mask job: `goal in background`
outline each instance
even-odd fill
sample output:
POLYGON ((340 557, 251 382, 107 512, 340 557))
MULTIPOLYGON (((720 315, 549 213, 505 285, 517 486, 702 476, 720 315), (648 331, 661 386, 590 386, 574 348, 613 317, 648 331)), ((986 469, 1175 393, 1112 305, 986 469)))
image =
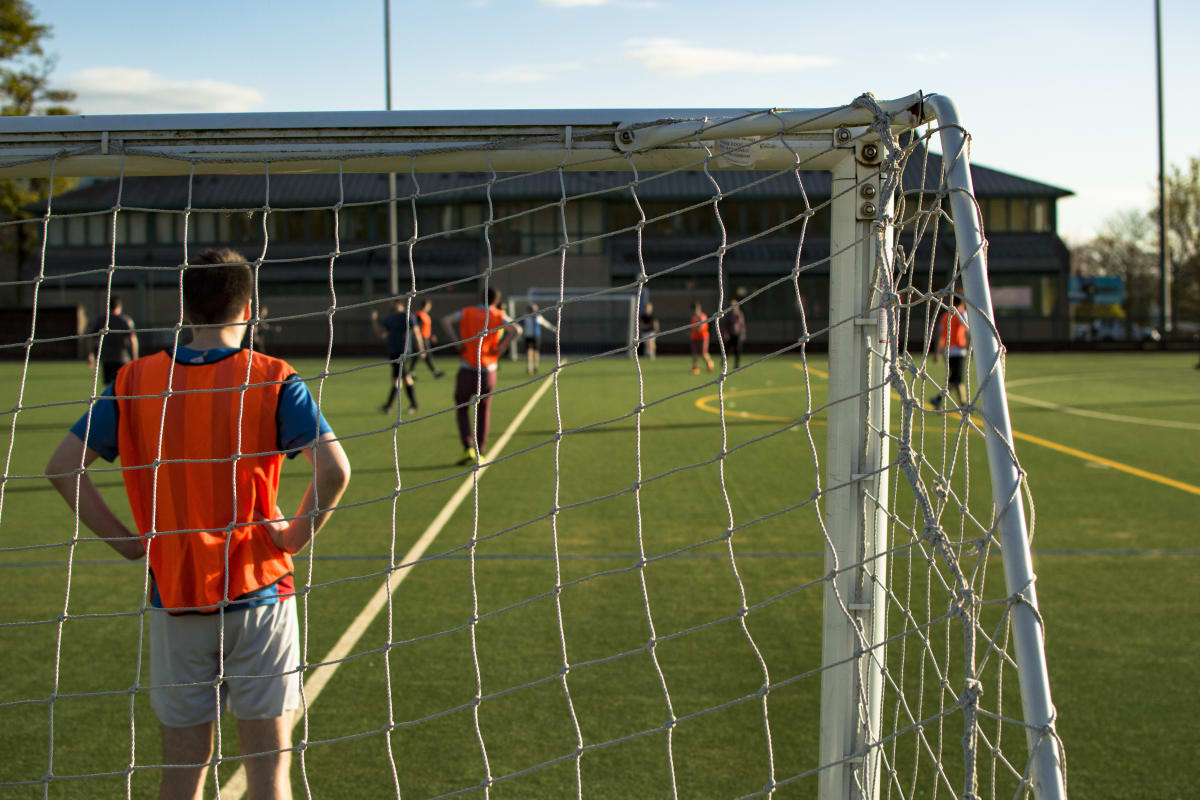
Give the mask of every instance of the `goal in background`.
MULTIPOLYGON (((932 94, 879 103, 865 95, 845 107, 809 110, 404 112, 5 119, 0 127, 0 177, 108 177, 114 190, 97 209, 60 211, 53 198, 36 224, 43 244, 25 288, 34 312, 27 340, 0 343, 16 360, 0 506, 0 552, 30 604, 8 604, 0 625, 6 649, 22 653, 23 676, 0 701, 0 728, 17 733, 0 785, 58 792, 60 785, 117 780, 132 794, 157 770, 141 629, 149 613, 144 567, 120 578, 127 592, 95 592, 115 575, 82 526, 28 526, 46 454, 40 426, 61 432, 104 388, 42 379, 41 347, 52 343, 37 325, 55 290, 90 274, 108 297, 127 275, 151 276, 147 297, 168 309, 145 334, 166 345, 187 341, 175 286, 194 258, 199 226, 212 213, 214 238, 241 219, 257 277, 254 323, 316 333, 315 359, 301 370, 355 462, 357 490, 298 566, 306 694, 297 729, 294 780, 320 795, 324 778, 411 796, 467 794, 619 795, 780 796, 791 790, 824 798, 1066 796, 1030 554, 1026 488, 1014 449, 965 133, 949 100, 932 94), (584 354, 528 381, 507 377, 495 399, 514 407, 484 462, 428 476, 408 471, 412 444, 454 415, 422 401, 422 415, 354 427, 335 416, 354 406, 365 362, 343 347, 387 293, 347 294, 394 249, 400 297, 463 305, 483 288, 559 284, 536 297, 544 315, 561 323, 556 349, 587 340, 580 310, 625 304, 630 335, 644 294, 653 291, 664 337, 689 340, 688 304, 700 297, 718 325, 751 263, 783 249, 791 265, 757 279, 739 301, 750 311, 774 298, 789 309, 787 336, 734 363, 714 330, 715 371, 680 388, 626 337, 605 346, 632 356, 612 375, 584 354), (946 364, 929 359, 937 322, 961 290, 972 332, 968 403, 931 411, 925 401, 946 388, 946 364), (391 206, 360 192, 361 179, 397 174, 398 237, 351 247, 359 210, 391 206), (179 219, 178 259, 168 266, 145 263, 119 230, 140 213, 179 219), (58 267, 54 229, 99 219, 109 232, 107 260, 82 267, 58 267), (328 239, 298 254, 279 236, 302 212, 328 219, 328 239), (155 205, 144 176, 174 177, 186 194, 182 208, 155 205), (305 204, 281 208, 277 192, 300 175, 315 182, 305 204), (257 203, 222 202, 227 174, 253 181, 257 203), (791 391, 787 416, 746 410, 749 398, 776 397, 791 391), (781 199, 771 214, 732 213, 767 187, 781 199), (282 287, 315 277, 327 291, 290 301, 282 287), (129 653, 93 656, 117 629, 129 653), (379 253, 374 265, 346 280, 353 257, 379 253), (462 482, 454 497, 422 505, 448 480, 462 482), (356 467, 383 452, 382 480, 356 467), (708 187, 700 200, 678 190, 685 179, 708 187), (585 400, 605 409, 597 419, 574 416, 585 400), (31 598, 60 591, 56 613, 31 598), (704 495, 667 488, 694 478, 704 495), (602 266, 611 285, 586 291, 602 266), (667 429, 705 430, 667 441, 667 429), (531 505, 510 500, 543 489, 531 505)), ((240 794, 237 745, 218 737, 214 776, 227 796, 240 794)), ((434 354, 452 356, 457 342, 439 342, 434 354)), ((99 482, 120 467, 90 467, 99 482)))
MULTIPOLYGON (((521 325, 531 315, 529 310, 533 304, 548 322, 555 324, 554 318, 546 317, 543 309, 570 308, 570 323, 556 339, 563 353, 618 353, 632 358, 638 335, 638 293, 625 290, 614 291, 606 287, 579 287, 565 288, 561 297, 558 288, 530 287, 524 294, 510 297, 507 302, 508 314, 521 325)), ((514 340, 510 348, 510 358, 517 360, 524 345, 518 340, 514 340)))

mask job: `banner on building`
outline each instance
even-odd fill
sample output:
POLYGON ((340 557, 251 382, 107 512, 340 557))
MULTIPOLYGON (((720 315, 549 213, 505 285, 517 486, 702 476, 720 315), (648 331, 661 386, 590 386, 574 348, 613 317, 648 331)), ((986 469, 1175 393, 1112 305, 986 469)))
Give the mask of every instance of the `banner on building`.
POLYGON ((1069 302, 1073 305, 1081 303, 1092 303, 1098 305, 1124 305, 1124 288, 1122 276, 1069 276, 1069 302))

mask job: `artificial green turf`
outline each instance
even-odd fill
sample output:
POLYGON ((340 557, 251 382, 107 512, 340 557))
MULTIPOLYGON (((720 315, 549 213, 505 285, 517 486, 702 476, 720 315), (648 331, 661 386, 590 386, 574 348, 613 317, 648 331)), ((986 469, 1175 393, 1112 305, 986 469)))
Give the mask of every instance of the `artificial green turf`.
MULTIPOLYGON (((796 357, 754 365, 726 382, 726 408, 757 417, 727 417, 725 463, 719 419, 695 405, 717 389, 675 357, 643 363, 640 516, 633 492, 639 460, 633 417, 639 387, 632 361, 611 359, 571 364, 537 405, 477 488, 461 507, 367 633, 310 710, 303 761, 292 769, 297 793, 306 779, 315 797, 346 794, 423 797, 473 789, 492 776, 494 798, 574 795, 578 775, 588 797, 668 796, 673 773, 681 797, 739 797, 794 777, 775 797, 815 796, 819 715, 823 540, 811 500, 827 433, 819 415, 808 429, 782 430, 806 408, 796 357), (641 550, 675 556, 638 564, 641 550), (668 695, 678 724, 668 738, 668 695), (768 679, 767 714, 757 692, 768 679), (723 537, 732 523, 734 560, 723 537), (742 592, 750 611, 741 627, 742 592)), ((1036 500, 1035 556, 1054 693, 1073 795, 1102 798, 1191 796, 1188 767, 1200 706, 1186 676, 1198 658, 1194 523, 1198 496, 1019 439, 1017 447, 1036 500)), ((53 775, 90 777, 50 783, 50 797, 123 795, 130 763, 134 795, 151 796, 157 783, 157 728, 145 694, 149 659, 137 660, 145 566, 117 562, 86 531, 71 545, 71 512, 36 475, 82 405, 47 405, 89 396, 91 374, 78 364, 34 362, 22 385, 19 365, 0 365, 1 405, 11 408, 25 387, 0 520, 0 563, 0 619, 0 795, 41 797, 53 748, 53 775)), ((355 475, 340 511, 297 566, 308 663, 320 661, 379 586, 392 558, 398 562, 470 472, 453 464, 460 453, 449 405, 450 382, 419 374, 421 412, 394 430, 380 413, 386 369, 337 358, 321 390, 322 407, 349 452, 355 475)), ((1189 355, 1012 355, 1007 361, 1013 393, 1112 418, 1098 419, 1012 400, 1015 430, 1194 485, 1200 473, 1195 431, 1139 425, 1142 419, 1195 423, 1198 374, 1189 355)), ((961 793, 962 719, 952 709, 962 678, 962 630, 946 614, 949 574, 908 547, 891 560, 892 590, 920 621, 935 619, 927 650, 912 638, 888 647, 888 669, 909 707, 884 699, 885 732, 903 729, 886 749, 900 776, 892 789, 917 797, 961 793), (946 777, 938 779, 926 747, 941 754, 946 777), (934 668, 946 669, 948 689, 939 687, 934 668)), ((932 491, 933 471, 953 463, 949 488, 981 515, 989 508, 982 439, 972 434, 955 450, 956 417, 921 413, 917 432, 930 462, 921 474, 932 491)), ((493 411, 493 444, 535 389, 515 365, 506 365, 493 411)), ((1005 670, 1002 704, 996 696, 996 657, 984 662, 987 708, 1020 717, 1015 673, 1005 670)), ((1012 796, 1014 778, 981 752, 981 795, 1012 796)), ((299 458, 286 466, 282 506, 295 505, 307 476, 299 458)), ((980 535, 950 502, 940 518, 951 539, 980 535)), ((975 586, 989 600, 1005 595, 996 554, 975 586)), ((118 472, 94 475, 114 507, 128 520, 118 472)), ((1024 766, 1024 731, 1003 725, 1005 749, 1018 770, 1024 766)), ((892 481, 898 521, 915 524, 904 478, 892 481)), ((234 727, 223 725, 222 754, 236 754, 234 727)), ((981 627, 990 634, 1002 609, 988 606, 981 627)), ((8 451, 11 414, 3 418, 0 452, 8 451)), ((812 403, 823 403, 825 382, 814 376, 812 403)), ((302 375, 316 375, 321 362, 296 361, 302 375)), ((895 607, 889 613, 893 636, 906 627, 895 607)))

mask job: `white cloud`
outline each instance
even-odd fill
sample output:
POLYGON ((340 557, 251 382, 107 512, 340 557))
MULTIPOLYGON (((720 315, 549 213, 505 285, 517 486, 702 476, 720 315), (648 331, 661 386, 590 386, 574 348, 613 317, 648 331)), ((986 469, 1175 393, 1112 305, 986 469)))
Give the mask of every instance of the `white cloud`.
POLYGON ((606 5, 609 0, 538 0, 542 5, 567 8, 571 7, 594 6, 606 5))
POLYGON ((462 77, 486 83, 512 85, 540 83, 548 80, 561 73, 578 70, 582 65, 577 62, 563 62, 544 64, 521 64, 498 68, 484 73, 467 73, 462 77))
POLYGON ((63 81, 63 86, 78 93, 77 105, 85 114, 118 114, 196 112, 242 112, 254 110, 264 102, 265 96, 257 89, 211 80, 176 81, 168 79, 144 69, 120 67, 93 67, 74 73, 63 81))
POLYGON ((667 38, 629 40, 625 45, 625 56, 644 63, 649 72, 678 77, 692 77, 717 73, 738 71, 760 73, 810 69, 831 66, 835 59, 823 56, 757 52, 692 46, 680 40, 667 38))

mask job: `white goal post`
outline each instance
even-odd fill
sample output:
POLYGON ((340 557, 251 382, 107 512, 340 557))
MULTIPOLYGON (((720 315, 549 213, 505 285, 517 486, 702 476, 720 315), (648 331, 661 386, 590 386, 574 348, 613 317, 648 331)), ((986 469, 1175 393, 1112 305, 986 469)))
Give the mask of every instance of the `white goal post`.
MULTIPOLYGON (((642 475, 641 416, 651 405, 639 356, 638 314, 648 291, 669 298, 661 332, 683 346, 698 325, 685 309, 702 296, 718 360, 711 377, 723 439, 711 461, 724 477, 738 448, 726 445, 726 423, 751 413, 729 405, 728 391, 756 365, 796 356, 809 406, 778 430, 812 455, 816 484, 756 520, 803 508, 823 541, 822 632, 798 628, 793 636, 820 639, 820 665, 768 680, 741 700, 761 704, 771 775, 757 796, 769 796, 790 782, 813 779, 823 800, 863 800, 921 796, 931 785, 962 798, 981 797, 981 780, 1048 800, 1066 798, 1063 746, 1058 736, 1031 555, 1024 475, 1017 460, 987 271, 987 250, 968 160, 969 139, 951 101, 941 95, 916 94, 887 102, 864 95, 843 107, 808 109, 566 110, 288 113, 3 118, 0 122, 0 179, 113 178, 123 190, 140 176, 180 176, 187 181, 186 219, 203 176, 254 175, 266 184, 292 176, 325 175, 337 189, 332 200, 311 203, 334 216, 334 245, 325 263, 331 298, 325 310, 282 312, 329 335, 321 381, 338 381, 333 359, 337 315, 365 314, 377 301, 340 300, 336 290, 351 176, 393 173, 403 180, 390 205, 413 218, 409 229, 369 249, 398 248, 401 271, 386 299, 478 297, 478 286, 505 285, 508 314, 519 321, 532 301, 550 321, 565 320, 555 345, 587 364, 597 350, 634 358, 640 400, 620 419, 637 427, 637 478, 628 490, 640 505, 642 488, 659 476, 642 475), (737 370, 721 334, 742 274, 767 247, 789 247, 794 266, 744 293, 743 306, 777 288, 795 298, 789 341, 767 343, 737 370), (769 696, 803 681, 819 682, 819 751, 813 768, 777 776, 770 727, 815 726, 813 719, 768 716, 769 696), (971 333, 969 400, 951 410, 944 367, 928 361, 939 321, 958 295, 964 300, 971 333), (736 232, 722 205, 774 180, 792 186, 794 209, 736 232), (958 484, 960 448, 973 436, 985 441, 988 472, 977 497, 958 484), (421 201, 469 195, 482 212, 447 211, 433 234, 421 231, 421 201), (610 287, 571 279, 567 258, 617 260, 610 287), (571 332, 570 323, 584 306, 616 319, 622 338, 571 332), (809 348, 828 348, 828 396, 814 402, 809 348), (630 216, 567 214, 571 204, 621 197, 630 216), (672 263, 655 263, 645 238, 656 226, 682 238, 658 240, 680 248, 672 263), (479 269, 469 275, 451 272, 465 231, 479 246, 479 269), (711 195, 695 202, 664 188, 678 174, 706 184, 711 195), (932 385, 948 399, 927 437, 923 391, 932 385), (1018 676, 1020 719, 1000 706, 1006 670, 1018 676), (1004 591, 984 595, 984 563, 999 551, 1004 591), (899 558, 928 560, 930 571, 902 591, 899 558), (955 259, 933 268, 940 228, 952 225, 955 259), (828 296, 815 305, 802 281, 828 270, 828 296), (520 174, 549 183, 551 200, 521 195, 520 174), (686 278, 702 267, 716 277, 709 297, 686 278), (808 249, 818 225, 827 225, 828 250, 808 249), (944 529, 943 513, 961 516, 959 536, 944 529), (914 608, 934 596, 950 598, 943 609, 914 608), (446 243, 444 254, 424 259, 432 240, 446 243), (940 747, 944 726, 961 751, 940 747), (701 212, 717 219, 687 227, 701 212), (817 174, 829 187, 812 194, 817 174), (558 286, 528 282, 557 276, 558 286), (1000 730, 1023 729, 1001 741, 1000 730)), ((0 523, 29 467, 19 464, 18 419, 39 404, 23 399, 36 344, 48 339, 37 325, 40 289, 49 278, 44 243, 37 268, 22 284, 34 300, 27 340, 0 344, 19 351, 20 380, 0 494, 0 523)), ((672 791, 678 794, 673 732, 722 704, 692 712, 675 708, 655 650, 671 637, 656 636, 643 570, 655 558, 642 551, 637 562, 651 635, 647 648, 669 710, 664 728, 672 791)), ((563 667, 556 679, 570 708, 576 737, 561 760, 574 763, 578 796, 589 794, 579 761, 622 739, 589 740, 576 717, 561 606, 558 615, 563 667)), ((756 608, 743 594, 730 620, 742 629, 766 675, 767 660, 752 639, 756 608)), ((273 206, 268 198, 248 212, 265 233, 254 273, 270 255, 273 206)), ((480 687, 472 706, 484 767, 483 796, 495 781, 477 714, 491 702, 480 687)), ((555 452, 553 525, 567 506, 558 502, 558 447, 567 433, 559 412, 556 432, 541 441, 555 452)), ((393 553, 386 573, 360 576, 387 586, 388 622, 398 595, 392 572, 409 568, 393 553)), ((118 195, 106 223, 116 233, 120 213, 147 211, 118 195)), ((44 242, 61 216, 51 197, 38 223, 44 242)), ((479 343, 440 342, 431 350, 440 360, 479 343)), ((388 450, 405 435, 403 415, 384 432, 388 450)), ((573 363, 550 367, 557 406, 559 384, 573 363)), ((0 776, 0 786, 36 783, 41 776, 0 776)), ((733 511, 724 537, 735 573, 733 511)), ((158 334, 167 345, 186 327, 182 321, 158 334)), ((0 540, 6 549, 16 537, 5 523, 0 540)), ((256 297, 252 324, 267 324, 256 297)), ((471 530, 470 561, 482 535, 471 530)), ((128 774, 144 766, 131 753, 128 774)), ((0 633, 19 627, 7 616, 0 633)), ((800 592, 802 580, 777 596, 800 592)))

